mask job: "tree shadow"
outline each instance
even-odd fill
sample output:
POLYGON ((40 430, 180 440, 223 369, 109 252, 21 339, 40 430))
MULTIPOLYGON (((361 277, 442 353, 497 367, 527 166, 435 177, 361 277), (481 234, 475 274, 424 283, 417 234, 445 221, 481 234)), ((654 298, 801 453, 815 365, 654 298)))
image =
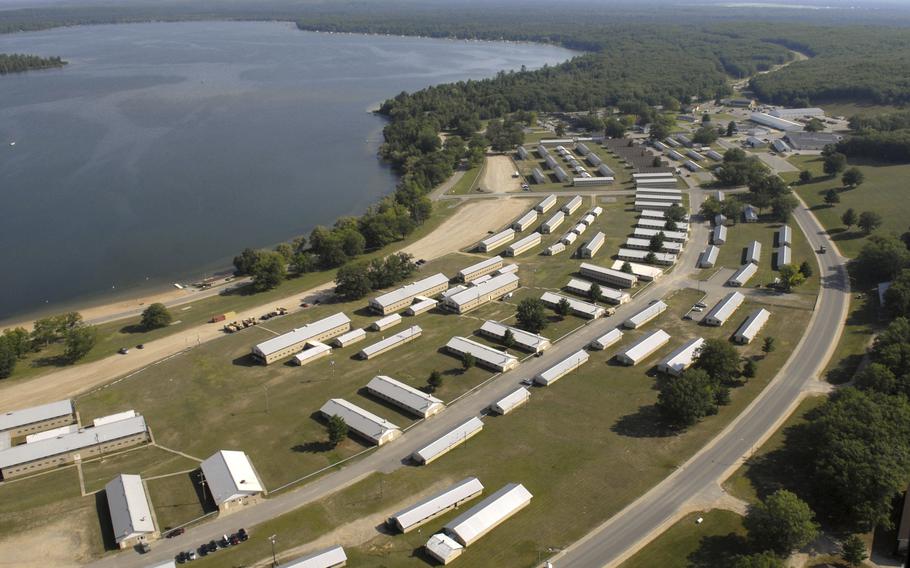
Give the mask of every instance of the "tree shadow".
POLYGON ((59 355, 40 357, 32 361, 30 366, 35 367, 64 367, 68 366, 72 363, 68 358, 61 354, 59 355))
POLYGON ((327 441, 314 441, 301 444, 298 444, 291 447, 292 451, 299 453, 323 453, 332 450, 333 446, 327 441))
MULTIPOLYGON (((788 427, 784 432, 784 440, 780 447, 768 453, 750 458, 747 463, 748 467, 746 474, 759 497, 763 499, 777 490, 784 489, 791 491, 801 496, 811 496, 814 492, 814 484, 809 475, 808 466, 815 443, 810 437, 808 428, 803 424, 788 427)), ((811 418, 817 410, 808 413, 806 418, 811 418)), ((812 507, 818 512, 818 508, 812 507)))
POLYGON ((725 535, 704 536, 700 539, 698 548, 687 557, 690 568, 715 568, 719 566, 731 566, 736 556, 750 553, 749 541, 743 536, 735 533, 729 533, 725 535))
POLYGON ((611 431, 621 436, 637 438, 655 438, 671 436, 678 432, 674 429, 669 427, 663 422, 656 404, 639 407, 638 411, 632 414, 628 414, 618 419, 611 427, 611 431))
POLYGON ((854 240, 862 238, 867 236, 860 231, 848 231, 845 229, 841 232, 836 234, 832 234, 833 230, 829 230, 828 233, 832 240, 837 241, 843 241, 854 240))
POLYGON ((118 332, 125 334, 134 334, 143 333, 150 330, 140 324, 130 324, 122 327, 118 332))

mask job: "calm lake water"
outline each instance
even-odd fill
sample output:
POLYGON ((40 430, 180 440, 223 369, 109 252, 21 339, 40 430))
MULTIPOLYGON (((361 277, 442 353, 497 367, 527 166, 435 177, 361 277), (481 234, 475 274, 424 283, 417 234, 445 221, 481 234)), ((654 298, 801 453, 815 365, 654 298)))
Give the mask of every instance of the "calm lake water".
POLYGON ((267 246, 364 209, 395 188, 395 175, 375 158, 384 121, 366 110, 399 92, 451 81, 492 76, 498 71, 558 63, 574 53, 557 47, 300 32, 289 24, 204 22, 139 24, 70 28, 0 37, 0 51, 62 56, 71 63, 66 68, 1 77, 0 87, 0 318, 89 300, 94 301, 192 279, 227 266, 235 253, 247 246, 267 246))

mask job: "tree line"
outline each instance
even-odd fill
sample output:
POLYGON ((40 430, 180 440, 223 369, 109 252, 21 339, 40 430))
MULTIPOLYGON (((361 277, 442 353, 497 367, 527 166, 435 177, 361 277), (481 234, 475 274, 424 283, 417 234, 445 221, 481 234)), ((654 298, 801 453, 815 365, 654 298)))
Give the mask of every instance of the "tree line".
POLYGON ((0 75, 43 69, 62 67, 68 63, 57 56, 47 57, 41 57, 36 55, 20 54, 6 54, 0 53, 0 75))
POLYGON ((86 324, 78 312, 66 313, 37 319, 31 332, 21 327, 6 329, 0 335, 0 379, 11 376, 19 361, 31 354, 37 353, 53 345, 62 344, 64 353, 54 360, 63 364, 72 364, 81 359, 94 347, 97 341, 97 330, 94 326, 86 324))

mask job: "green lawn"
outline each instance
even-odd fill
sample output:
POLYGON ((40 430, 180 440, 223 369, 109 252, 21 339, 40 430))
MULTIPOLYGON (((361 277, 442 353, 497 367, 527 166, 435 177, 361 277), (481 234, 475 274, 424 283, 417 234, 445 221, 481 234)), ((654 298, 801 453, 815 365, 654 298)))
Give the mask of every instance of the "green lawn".
POLYGON ((482 166, 475 166, 466 171, 459 181, 452 187, 447 194, 467 194, 472 192, 476 186, 482 171, 482 166))
POLYGON ((693 513, 684 517, 628 560, 622 564, 620 568, 689 568, 693 566, 721 566, 718 562, 721 557, 733 555, 741 552, 742 538, 745 534, 741 516, 733 512, 724 510, 713 510, 703 513, 693 513), (704 518, 702 524, 695 524, 698 517, 704 518))
MULTIPOLYGON (((843 191, 839 176, 832 178, 823 174, 821 158, 814 156, 792 156, 789 161, 801 169, 808 169, 816 176, 814 181, 804 185, 797 183, 794 187, 825 228, 844 256, 855 257, 867 239, 855 226, 847 231, 841 221, 841 217, 848 208, 853 208, 858 214, 864 211, 875 211, 883 217, 883 223, 876 234, 894 233, 898 235, 908 230, 910 215, 910 200, 906 199, 906 181, 910 175, 910 164, 900 165, 883 165, 860 163, 854 164, 865 174, 865 182, 857 188, 843 191), (831 188, 839 190, 840 203, 830 206, 824 203, 824 196, 831 188)), ((791 181, 796 179, 796 172, 787 177, 791 181)))
POLYGON ((843 116, 847 118, 856 115, 866 115, 895 112, 903 109, 889 105, 866 104, 838 102, 819 105, 825 110, 827 115, 832 116, 843 116))
POLYGON ((854 288, 844 329, 834 353, 825 370, 826 379, 835 384, 840 384, 849 381, 857 369, 873 338, 880 326, 877 290, 858 291, 854 288))
POLYGON ((195 474, 180 474, 146 481, 147 489, 157 520, 159 528, 163 532, 198 518, 212 510, 204 507, 200 490, 199 477, 195 474))
POLYGON ((107 483, 118 474, 139 474, 144 478, 197 468, 199 463, 184 457, 153 446, 146 446, 114 455, 82 463, 82 469, 86 493, 102 490, 107 483))

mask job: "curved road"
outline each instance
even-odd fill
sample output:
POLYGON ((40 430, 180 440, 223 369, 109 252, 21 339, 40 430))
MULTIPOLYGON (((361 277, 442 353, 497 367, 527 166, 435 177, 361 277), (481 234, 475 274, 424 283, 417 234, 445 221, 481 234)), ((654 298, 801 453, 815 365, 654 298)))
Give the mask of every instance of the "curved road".
POLYGON ((551 563, 558 568, 598 568, 618 565, 658 535, 681 516, 697 497, 715 490, 755 447, 774 431, 793 411, 804 390, 810 386, 831 356, 841 334, 849 303, 849 282, 846 271, 846 262, 813 215, 801 204, 793 215, 815 249, 820 244, 827 245, 828 253, 817 255, 821 278, 821 289, 811 321, 801 341, 777 376, 743 413, 709 444, 665 480, 603 524, 554 558, 551 563))

